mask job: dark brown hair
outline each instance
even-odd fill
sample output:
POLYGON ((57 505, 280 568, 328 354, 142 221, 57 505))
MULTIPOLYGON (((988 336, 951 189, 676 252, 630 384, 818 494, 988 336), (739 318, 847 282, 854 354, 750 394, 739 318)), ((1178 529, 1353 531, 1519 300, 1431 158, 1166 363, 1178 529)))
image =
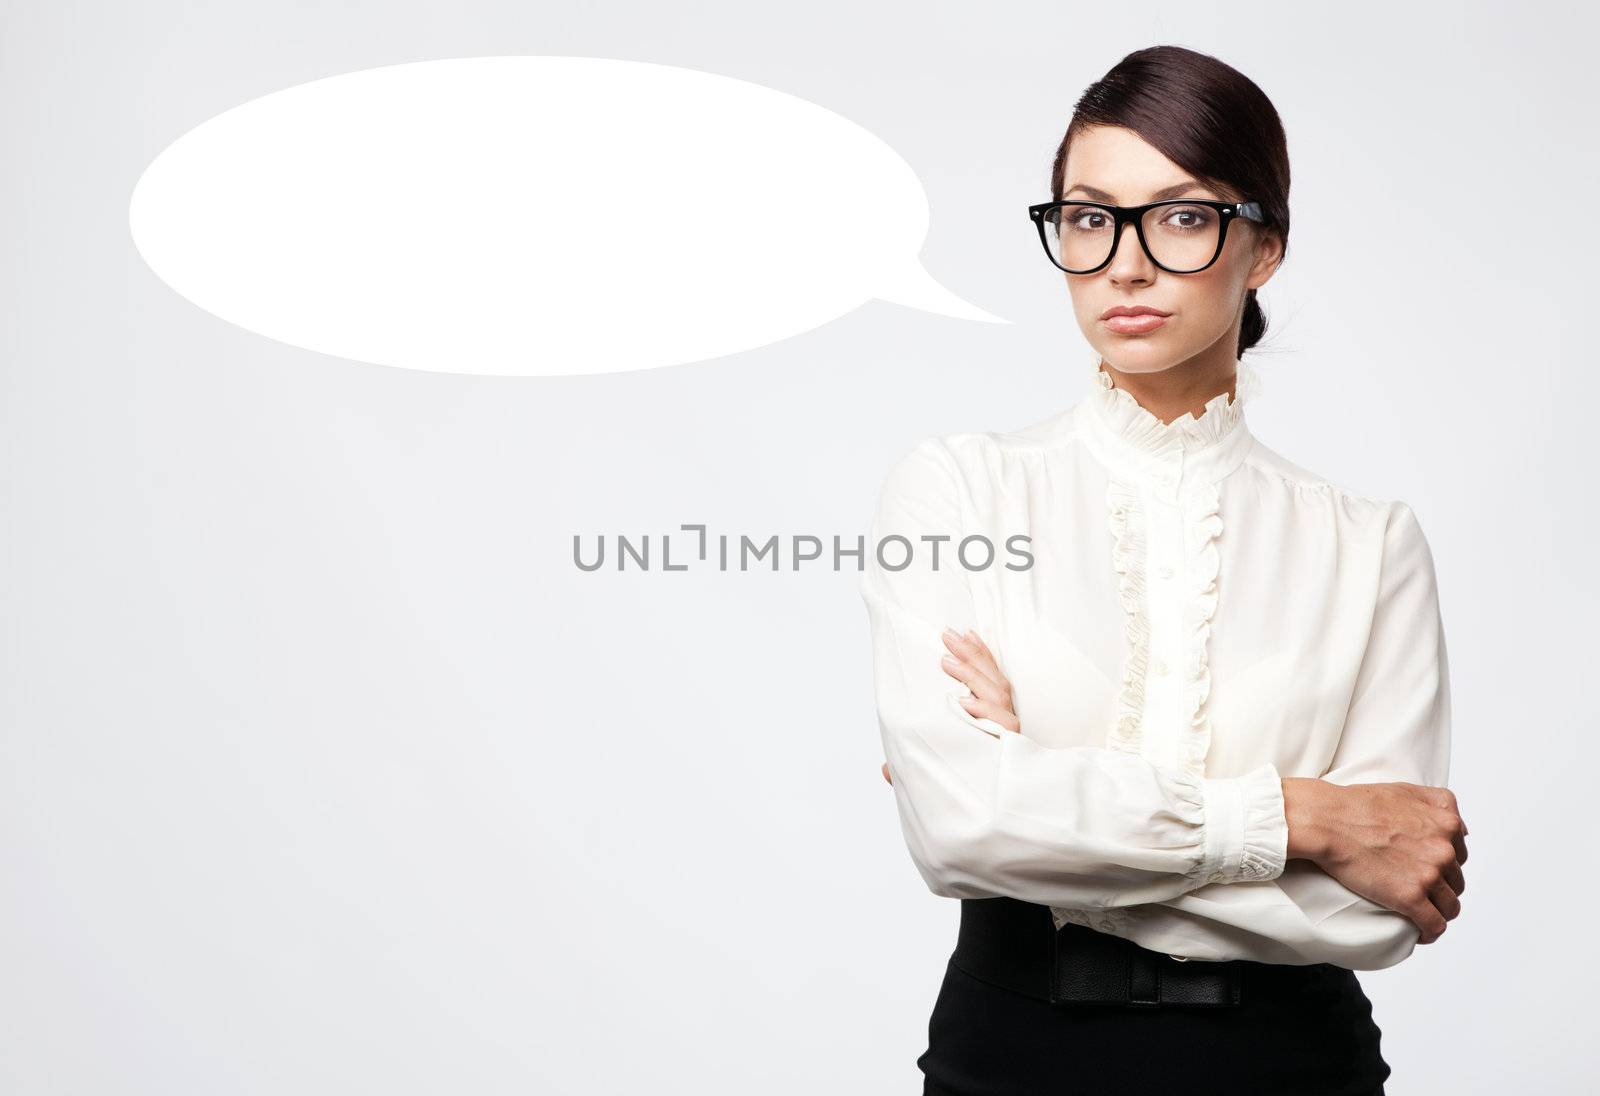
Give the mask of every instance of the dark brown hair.
MULTIPOLYGON (((1161 45, 1129 53, 1081 95, 1054 159, 1051 184, 1052 200, 1060 200, 1070 143, 1085 127, 1111 126, 1129 129, 1226 200, 1259 201, 1266 222, 1258 228, 1277 234, 1288 254, 1290 173, 1285 134, 1278 114, 1263 90, 1241 73, 1215 57, 1178 46, 1161 45)), ((1267 329, 1267 321, 1252 289, 1247 291, 1237 355, 1258 344, 1267 329)))

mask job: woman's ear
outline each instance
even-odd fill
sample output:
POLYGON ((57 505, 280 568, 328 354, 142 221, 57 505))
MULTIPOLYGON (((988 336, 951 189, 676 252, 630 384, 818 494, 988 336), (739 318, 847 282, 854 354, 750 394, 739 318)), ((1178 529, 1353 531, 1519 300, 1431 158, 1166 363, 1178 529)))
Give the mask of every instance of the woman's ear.
POLYGON ((1265 231, 1257 233, 1255 244, 1255 259, 1252 264, 1246 282, 1246 289, 1258 289, 1267 283, 1281 264, 1285 251, 1282 238, 1277 232, 1265 231))

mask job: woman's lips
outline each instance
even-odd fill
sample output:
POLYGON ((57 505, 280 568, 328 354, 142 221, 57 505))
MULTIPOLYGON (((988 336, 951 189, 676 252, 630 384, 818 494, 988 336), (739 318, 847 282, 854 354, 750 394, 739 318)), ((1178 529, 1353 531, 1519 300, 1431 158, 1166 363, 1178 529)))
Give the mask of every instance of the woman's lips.
POLYGON ((1168 317, 1149 314, 1139 315, 1119 315, 1100 321, 1115 333, 1132 335, 1148 333, 1162 326, 1168 317))

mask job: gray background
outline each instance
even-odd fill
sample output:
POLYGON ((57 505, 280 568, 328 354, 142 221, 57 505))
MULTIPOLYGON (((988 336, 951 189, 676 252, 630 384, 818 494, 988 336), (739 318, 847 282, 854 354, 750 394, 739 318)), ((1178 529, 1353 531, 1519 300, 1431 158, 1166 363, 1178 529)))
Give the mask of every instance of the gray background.
POLYGON ((1088 352, 1022 210, 1047 196, 1049 160, 1077 94, 1128 50, 1165 41, 1216 53, 1261 83, 1285 117, 1295 176, 1289 263, 1262 294, 1273 328, 1254 360, 1266 382, 1250 421, 1269 446, 1352 490, 1411 501, 1434 545, 1452 659, 1456 717, 1453 782, 1472 830, 1464 915, 1397 969, 1365 975, 1399 1093, 1579 1092, 1592 1057, 1592 833, 1595 411, 1592 21, 1557 5, 1104 5, 742 4, 72 3, 6 3, 0 29, 4 296, 0 570, 0 1089, 7 1093, 917 1092, 916 1057, 954 933, 957 904, 927 895, 902 847, 873 718, 867 626, 852 572, 583 574, 571 564, 572 534, 656 533, 703 521, 716 533, 861 535, 887 464, 923 435, 1024 425, 1082 398, 1088 352), (217 320, 167 290, 138 259, 125 228, 128 192, 148 160, 184 131, 236 103, 323 75, 412 60, 491 53, 584 53, 700 67, 798 94, 855 119, 892 143, 925 179, 934 214, 924 262, 948 286, 1015 325, 972 324, 875 302, 804 336, 733 358, 598 378, 486 378, 383 369, 285 347, 217 320))

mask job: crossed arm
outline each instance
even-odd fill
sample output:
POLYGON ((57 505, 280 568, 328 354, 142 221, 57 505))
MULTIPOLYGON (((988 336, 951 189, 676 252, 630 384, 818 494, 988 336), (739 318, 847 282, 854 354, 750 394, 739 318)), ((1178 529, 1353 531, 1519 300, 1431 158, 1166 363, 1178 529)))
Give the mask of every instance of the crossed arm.
MULTIPOLYGON (((1434 943, 1461 911, 1467 831, 1452 791, 1403 781, 1342 785, 1316 778, 1282 777, 1288 832, 1287 858, 1310 860, 1354 894, 1405 916, 1417 927, 1421 944, 1434 943)), ((939 662, 946 673, 966 685, 971 694, 957 699, 976 718, 988 719, 1011 733, 1021 733, 1009 683, 992 652, 974 630, 959 633, 947 628, 941 637, 947 650, 939 662)), ((892 774, 886 761, 881 768, 885 780, 892 784, 892 774)))

